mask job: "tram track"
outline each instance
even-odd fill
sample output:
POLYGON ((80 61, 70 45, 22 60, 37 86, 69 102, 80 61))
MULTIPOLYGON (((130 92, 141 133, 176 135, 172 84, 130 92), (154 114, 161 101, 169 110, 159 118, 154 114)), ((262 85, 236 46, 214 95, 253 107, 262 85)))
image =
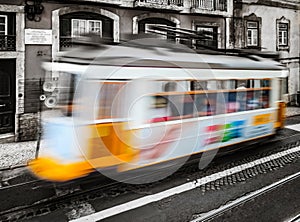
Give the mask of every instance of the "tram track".
MULTIPOLYGON (((300 178, 300 172, 294 174, 280 180, 274 183, 255 191, 254 191, 226 204, 221 206, 218 208, 202 214, 200 215, 195 219, 191 220, 191 222, 201 222, 210 221, 218 217, 228 211, 245 203, 250 201, 275 189, 286 184, 287 183, 297 179, 300 178)), ((299 214, 298 216, 292 219, 293 222, 300 218, 299 214)))
MULTIPOLYGON (((86 178, 78 180, 73 183, 60 184, 57 186, 52 183, 46 183, 40 180, 28 181, 23 183, 11 185, 6 187, 0 188, 0 196, 2 191, 5 197, 5 191, 12 189, 22 189, 23 186, 31 187, 33 191, 47 187, 53 191, 51 197, 48 197, 35 201, 29 205, 20 206, 5 210, 0 213, 0 221, 13 221, 48 213, 56 209, 60 209, 66 205, 66 203, 70 203, 78 201, 87 200, 109 196, 114 197, 128 192, 147 193, 144 189, 150 189, 162 182, 156 182, 151 184, 141 185, 129 185, 118 182, 113 182, 105 178, 100 178, 96 174, 94 178, 86 178), (57 194, 57 190, 62 188, 67 190, 61 194, 57 194), (85 190, 76 189, 76 187, 81 187, 83 184, 87 184, 85 190), (88 184, 93 184, 102 184, 100 188, 88 184)), ((262 156, 270 155, 276 152, 289 149, 300 145, 299 134, 294 134, 284 138, 283 142, 281 136, 272 140, 270 145, 272 148, 272 144, 277 144, 277 149, 273 149, 262 152, 258 152, 250 157, 247 152, 238 152, 243 155, 232 162, 220 164, 221 160, 217 158, 215 162, 204 171, 200 172, 196 165, 191 163, 182 167, 180 170, 164 181, 172 180, 172 178, 184 173, 191 179, 193 178, 193 173, 198 170, 197 177, 201 176, 202 177, 206 176, 230 167, 234 165, 245 163, 262 156)), ((203 190, 210 189, 210 186, 214 186, 218 187, 218 182, 213 185, 205 185, 199 188, 203 190)), ((266 142, 261 142, 262 145, 267 144, 266 142)), ((271 163, 270 168, 274 167, 271 163)), ((247 175, 245 179, 249 178, 247 175)), ((228 184, 230 185, 230 180, 228 184)))
MULTIPOLYGON (((6 183, 0 187, 0 191, 5 190, 16 187, 19 187, 30 184, 37 183, 37 182, 44 183, 44 181, 35 178, 31 176, 26 176, 31 178, 30 179, 26 178, 26 180, 22 182, 15 183, 10 181, 13 180, 18 176, 8 176, 13 178, 5 178, 1 177, 2 174, 8 171, 21 169, 25 169, 27 165, 17 165, 19 166, 1 169, 0 170, 0 179, 6 183)), ((300 140, 295 139, 300 133, 296 132, 292 135, 286 136, 275 136, 275 138, 271 140, 271 144, 272 143, 276 143, 278 142, 282 143, 282 140, 288 140, 293 141, 288 144, 295 146, 298 144, 300 144, 300 140)), ((224 154, 227 155, 232 153, 234 154, 239 151, 235 149, 230 151, 225 151, 224 154)), ((268 144, 270 141, 268 140, 264 141, 260 144, 263 145, 268 144)), ((261 156, 271 154, 272 152, 273 151, 266 153, 260 153, 261 156)), ((252 160, 253 158, 257 158, 260 156, 252 156, 252 160)), ((250 146, 250 150, 254 148, 250 146)), ((28 171, 27 174, 29 174, 28 171)), ((20 181, 20 179, 17 180, 20 181)), ((282 145, 285 146, 287 145, 282 145)))

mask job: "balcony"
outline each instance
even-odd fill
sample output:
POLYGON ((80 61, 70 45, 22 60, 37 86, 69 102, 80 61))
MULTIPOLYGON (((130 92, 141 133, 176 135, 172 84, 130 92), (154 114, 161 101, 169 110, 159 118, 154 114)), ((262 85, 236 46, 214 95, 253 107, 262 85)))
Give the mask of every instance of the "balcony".
POLYGON ((96 36, 83 36, 75 38, 76 37, 66 36, 60 36, 59 41, 59 51, 63 51, 68 50, 74 47, 77 47, 81 45, 85 45, 96 46, 102 44, 109 44, 113 43, 113 39, 108 37, 104 37, 100 38, 96 36))
POLYGON ((161 9, 165 9, 170 10, 181 11, 183 7, 183 4, 184 0, 137 0, 134 6, 137 7, 143 7, 161 9))
POLYGON ((191 0, 191 7, 194 11, 192 12, 202 11, 200 10, 211 11, 227 11, 227 0, 191 0))
POLYGON ((60 40, 59 45, 60 51, 66 50, 72 48, 73 46, 73 41, 72 37, 68 36, 60 36, 60 40))
POLYGON ((16 36, 14 35, 0 35, 0 51, 16 51, 16 36))

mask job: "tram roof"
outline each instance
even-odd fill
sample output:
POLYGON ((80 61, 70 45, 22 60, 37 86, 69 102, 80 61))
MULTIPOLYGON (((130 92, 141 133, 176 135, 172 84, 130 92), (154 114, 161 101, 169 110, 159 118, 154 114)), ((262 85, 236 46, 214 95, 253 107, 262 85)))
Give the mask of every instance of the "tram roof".
POLYGON ((74 65, 85 66, 105 66, 122 67, 171 68, 175 68, 213 70, 258 70, 281 71, 285 71, 286 69, 282 64, 276 61, 255 55, 239 56, 235 55, 215 54, 205 54, 197 53, 193 50, 178 44, 162 44, 156 38, 155 42, 158 41, 158 44, 148 43, 152 41, 152 39, 147 42, 147 38, 137 44, 105 45, 97 47, 79 47, 63 53, 58 56, 57 63, 66 66, 74 65))
POLYGON ((79 47, 69 51, 65 52, 59 56, 59 62, 63 62, 77 64, 110 66, 149 67, 171 67, 176 68, 180 67, 185 68, 194 68, 205 69, 209 68, 216 69, 255 69, 282 70, 286 69, 282 64, 273 60, 254 55, 240 56, 236 55, 214 54, 206 54, 196 53, 195 51, 184 46, 175 47, 170 44, 169 48, 167 44, 163 47, 159 45, 150 47, 146 45, 145 46, 129 44, 125 45, 106 45, 102 47, 79 47))

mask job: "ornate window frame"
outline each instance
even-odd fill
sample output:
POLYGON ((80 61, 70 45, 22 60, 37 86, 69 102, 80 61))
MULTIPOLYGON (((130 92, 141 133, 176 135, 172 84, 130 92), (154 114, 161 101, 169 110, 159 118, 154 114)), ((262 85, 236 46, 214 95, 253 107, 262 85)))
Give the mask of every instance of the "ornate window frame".
MULTIPOLYGON (((258 17, 253 13, 248 16, 244 16, 244 47, 250 49, 256 49, 260 50, 261 48, 261 34, 262 18, 260 17, 258 17), (254 22, 257 23, 258 27, 257 28, 257 45, 248 45, 248 25, 250 22, 254 22)), ((249 29, 251 29, 250 27, 249 29)))
POLYGON ((119 16, 116 14, 108 10, 100 8, 97 8, 89 6, 79 5, 75 5, 77 6, 68 6, 57 9, 53 11, 52 12, 52 42, 53 40, 52 49, 52 60, 55 60, 59 51, 59 37, 60 39, 59 30, 60 23, 59 20, 60 16, 71 13, 76 12, 89 12, 99 14, 103 16, 107 17, 113 20, 113 38, 114 42, 119 42, 120 29, 119 26, 119 16))
POLYGON ((276 50, 279 51, 289 51, 290 43, 290 20, 286 19, 283 15, 280 19, 276 19, 276 50), (285 45, 280 45, 279 38, 279 25, 281 24, 286 24, 287 26, 287 44, 285 45))
POLYGON ((132 32, 133 34, 137 34, 139 33, 138 26, 139 21, 149 18, 160 18, 168 20, 174 23, 175 23, 177 28, 180 28, 180 20, 174 17, 167 14, 157 13, 143 13, 145 14, 138 15, 133 17, 132 22, 133 20, 133 28, 132 32))
POLYGON ((7 15, 4 15, 0 14, 0 17, 4 18, 4 23, 1 23, 1 25, 4 25, 4 31, 0 31, 0 32, 4 32, 4 35, 7 35, 8 23, 7 15))
MULTIPOLYGON (((198 26, 214 28, 217 29, 217 48, 222 48, 222 40, 221 25, 220 23, 212 22, 203 21, 197 20, 193 20, 192 23, 192 30, 193 30, 197 31, 196 30, 198 26)), ((193 46, 196 42, 194 39, 193 44, 193 46)), ((224 45, 226 44, 225 42, 224 45)))

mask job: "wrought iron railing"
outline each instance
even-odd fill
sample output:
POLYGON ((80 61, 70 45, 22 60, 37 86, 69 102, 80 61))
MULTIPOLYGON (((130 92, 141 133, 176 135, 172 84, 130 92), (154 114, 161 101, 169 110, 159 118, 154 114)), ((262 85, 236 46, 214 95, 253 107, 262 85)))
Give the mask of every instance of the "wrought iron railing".
POLYGON ((0 51, 16 51, 16 36, 14 35, 0 35, 0 51))
POLYGON ((185 0, 139 0, 136 2, 141 3, 146 3, 155 5, 166 6, 183 6, 183 1, 185 0))
POLYGON ((66 49, 74 47, 73 46, 73 41, 72 37, 68 36, 60 36, 60 46, 59 44, 61 52, 62 50, 66 50, 66 49))
POLYGON ((227 0, 191 0, 192 6, 192 8, 199 9, 214 11, 227 11, 227 0))

